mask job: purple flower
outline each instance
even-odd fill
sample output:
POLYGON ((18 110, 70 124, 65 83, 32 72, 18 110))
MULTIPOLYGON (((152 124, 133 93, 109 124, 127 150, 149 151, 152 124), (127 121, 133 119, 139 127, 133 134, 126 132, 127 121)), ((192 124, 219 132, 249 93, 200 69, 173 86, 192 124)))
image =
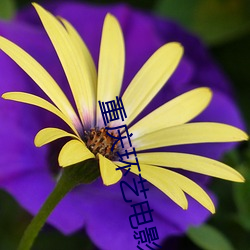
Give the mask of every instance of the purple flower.
MULTIPOLYGON (((82 36, 97 63, 102 25, 104 17, 108 11, 117 17, 123 29, 126 48, 126 64, 123 91, 135 74, 152 53, 166 42, 177 41, 183 44, 185 50, 185 54, 178 68, 167 84, 144 111, 138 119, 169 100, 178 95, 199 86, 208 86, 214 91, 214 96, 209 108, 198 117, 195 121, 210 121, 227 123, 242 129, 243 125, 241 118, 232 98, 232 92, 227 81, 214 64, 198 40, 185 32, 173 23, 138 12, 133 11, 122 5, 110 7, 92 7, 80 4, 64 4, 52 5, 51 10, 55 15, 59 15, 70 21, 82 36)), ((34 147, 32 139, 39 130, 53 123, 62 126, 59 120, 45 111, 1 100, 1 109, 2 125, 0 131, 0 135, 3 141, 1 162, 0 185, 14 196, 22 206, 32 213, 36 213, 48 195, 52 190, 56 182, 53 173, 56 168, 56 154, 61 147, 58 142, 38 150, 34 147)), ((131 214, 131 207, 123 201, 119 185, 106 187, 98 180, 92 184, 79 187, 71 192, 58 206, 50 217, 48 222, 66 234, 84 227, 94 243, 102 249, 133 249, 136 244, 128 218, 131 214)), ((33 9, 22 12, 12 23, 0 23, 0 29, 1 35, 11 40, 26 50, 48 70, 62 87, 65 92, 69 92, 66 79, 54 50, 37 17, 33 9)), ((148 196, 151 206, 154 210, 154 223, 157 227, 160 239, 174 235, 182 234, 191 225, 198 225, 208 218, 208 212, 193 200, 189 198, 189 209, 185 212, 154 187, 150 185, 148 196)), ((35 93, 40 96, 44 96, 32 82, 10 59, 1 53, 0 62, 1 93, 18 90, 35 93)), ((217 159, 235 144, 204 145, 179 147, 178 151, 191 152, 217 159)), ((202 186, 206 184, 206 177, 195 174, 187 174, 202 186)))

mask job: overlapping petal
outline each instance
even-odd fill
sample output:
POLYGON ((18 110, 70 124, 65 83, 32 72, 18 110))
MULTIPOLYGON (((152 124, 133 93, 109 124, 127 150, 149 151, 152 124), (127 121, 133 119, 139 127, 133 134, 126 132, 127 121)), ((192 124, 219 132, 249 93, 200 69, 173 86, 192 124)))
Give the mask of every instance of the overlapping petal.
POLYGON ((49 102, 42 98, 38 96, 27 93, 21 92, 9 92, 2 95, 2 96, 4 99, 16 101, 25 103, 33 105, 44 109, 54 114, 60 118, 67 124, 68 124, 71 129, 78 135, 78 132, 74 126, 72 121, 63 113, 55 106, 49 102))
POLYGON ((89 126, 93 125, 94 118, 95 94, 95 90, 93 82, 91 82, 92 76, 88 70, 84 67, 87 63, 85 58, 83 56, 84 50, 79 50, 79 46, 74 46, 76 41, 72 41, 71 37, 63 25, 50 13, 37 4, 33 3, 41 20, 46 31, 56 51, 64 70, 71 88, 81 120, 83 124, 85 123, 89 126))
POLYGON ((78 140, 74 140, 71 140, 64 145, 59 154, 58 160, 60 166, 65 167, 84 161, 88 159, 93 158, 95 157, 93 153, 90 152, 84 144, 78 140))
MULTIPOLYGON (((165 172, 163 173, 162 169, 153 167, 150 169, 151 166, 145 165, 140 164, 141 168, 143 168, 142 173, 141 171, 141 176, 151 183, 159 189, 170 198, 183 209, 187 209, 188 207, 188 203, 186 198, 183 192, 176 184, 171 178, 170 180, 166 174, 165 176, 165 172)), ((136 169, 136 167, 131 166, 131 167, 130 171, 138 175, 139 175, 138 169, 136 169)), ((119 162, 114 162, 119 166, 123 166, 125 165, 119 162)))
POLYGON ((235 127, 229 125, 217 123, 205 122, 198 122, 196 123, 189 123, 181 125, 159 130, 135 139, 134 138, 133 143, 138 151, 143 150, 162 147, 167 146, 182 145, 187 144, 221 142, 228 142, 243 141, 248 139, 248 135, 243 131, 235 127))
POLYGON ((69 133, 61 129, 55 128, 51 128, 45 128, 41 130, 37 133, 35 137, 34 142, 37 147, 41 147, 42 146, 58 139, 66 137, 70 137, 74 138, 78 140, 81 140, 76 135, 69 133))
POLYGON ((89 75, 86 77, 89 77, 89 81, 93 88, 93 92, 96 93, 97 78, 97 74, 95 65, 93 59, 89 50, 85 43, 79 34, 71 24, 65 19, 61 17, 58 17, 61 22, 62 22, 66 29, 72 42, 77 49, 81 62, 83 68, 85 68, 89 75))
POLYGON ((183 49, 181 45, 177 43, 173 42, 164 45, 160 48, 152 55, 135 76, 127 88, 125 92, 122 97, 123 103, 126 108, 127 116, 126 124, 129 125, 146 106, 158 92, 163 86, 172 74, 176 68, 180 60, 183 53, 183 49))
POLYGON ((116 170, 117 166, 111 161, 105 157, 100 154, 98 154, 100 170, 102 179, 104 184, 108 186, 116 183, 121 179, 122 175, 122 174, 121 170, 116 170))
POLYGON ((65 115, 69 117, 75 125, 76 128, 79 128, 80 126, 79 120, 67 98, 56 82, 54 80, 49 74, 38 62, 22 49, 18 46, 10 41, 0 36, 0 49, 6 53, 10 57, 34 80, 37 84, 48 96, 54 103, 65 115))
MULTIPOLYGON (((166 169, 151 165, 144 164, 140 164, 141 172, 138 171, 138 167, 132 164, 130 171, 138 175, 140 173, 143 178, 150 182, 158 188, 173 200, 177 204, 184 209, 188 209, 188 204, 185 196, 183 192, 184 191, 196 200, 206 208, 212 213, 216 211, 213 202, 203 189, 193 181, 182 175, 166 169)), ((125 164, 123 164, 116 162, 116 164, 121 166, 125 164)))
POLYGON ((160 166, 172 168, 177 168, 182 169, 215 177, 232 181, 239 182, 243 182, 244 178, 239 172, 225 164, 221 162, 208 158, 196 155, 182 153, 168 152, 154 152, 150 153, 138 153, 137 155, 141 163, 160 166))
POLYGON ((155 110, 143 118, 128 130, 135 136, 132 138, 140 137, 144 135, 161 129, 183 124, 193 119, 205 109, 209 103, 212 97, 211 89, 206 88, 199 88, 192 90, 181 95, 173 99, 155 110))
MULTIPOLYGON (((107 14, 104 21, 101 42, 98 70, 98 80, 97 97, 97 101, 108 101, 113 100, 115 96, 119 96, 123 78, 125 61, 125 52, 123 36, 120 25, 114 16, 107 14)), ((100 120, 100 110, 101 109, 97 108, 97 127, 104 123, 100 120)))

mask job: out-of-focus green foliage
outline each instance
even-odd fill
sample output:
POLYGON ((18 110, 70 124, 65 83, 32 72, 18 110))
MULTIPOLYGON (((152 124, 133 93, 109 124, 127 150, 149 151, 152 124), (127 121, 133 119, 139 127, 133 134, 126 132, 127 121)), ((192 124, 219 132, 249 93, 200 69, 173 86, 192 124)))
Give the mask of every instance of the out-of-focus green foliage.
POLYGON ((234 185, 233 188, 233 195, 237 209, 237 214, 235 218, 235 219, 244 229, 250 233, 250 170, 249 165, 250 161, 250 157, 249 156, 247 163, 248 164, 242 164, 239 168, 239 169, 244 176, 246 180, 246 181, 245 185, 234 185))
POLYGON ((15 0, 0 0, 0 18, 3 19, 10 19, 15 13, 16 9, 16 5, 15 0))
POLYGON ((215 228, 211 226, 207 225, 203 225, 201 226, 196 228, 194 227, 190 228, 187 233, 188 237, 198 246, 205 250, 231 250, 235 249, 233 247, 227 238, 220 232, 215 228))
POLYGON ((236 250, 249 249, 250 245, 249 238, 249 230, 246 225, 248 224, 250 219, 249 212, 249 201, 250 191, 249 184, 250 156, 248 159, 247 155, 249 151, 249 146, 245 144, 237 150, 235 150, 227 154, 224 159, 224 162, 232 166, 242 173, 246 179, 246 183, 234 183, 234 184, 220 180, 214 180, 212 186, 214 193, 216 193, 218 200, 217 213, 210 218, 209 224, 216 228, 226 236, 230 241, 236 250))
POLYGON ((179 22, 188 29, 201 37, 207 44, 215 44, 222 43, 245 33, 250 30, 250 8, 248 0, 188 0, 190 1, 182 0, 158 0, 155 9, 156 13, 169 17, 179 22))
POLYGON ((31 219, 31 217, 24 213, 17 205, 13 198, 12 198, 7 194, 3 191, 1 189, 0 194, 0 249, 13 250, 15 249, 17 245, 22 233, 26 226, 24 222, 31 219))
POLYGON ((212 48, 213 55, 224 71, 229 77, 231 81, 234 86, 235 95, 238 100, 242 112, 244 116, 249 128, 250 122, 250 108, 249 110, 250 102, 250 97, 249 99, 250 91, 250 80, 249 76, 250 54, 250 32, 242 37, 218 46, 212 48))
MULTIPOLYGON (((0 250, 16 250, 20 239, 24 231, 31 220, 32 216, 25 212, 10 195, 1 190, 0 191, 0 250)), ((85 234, 83 230, 71 236, 65 236, 56 230, 49 226, 45 226, 45 227, 39 234, 39 236, 36 241, 33 248, 35 250, 88 250, 92 250, 96 249, 92 244, 85 234)))

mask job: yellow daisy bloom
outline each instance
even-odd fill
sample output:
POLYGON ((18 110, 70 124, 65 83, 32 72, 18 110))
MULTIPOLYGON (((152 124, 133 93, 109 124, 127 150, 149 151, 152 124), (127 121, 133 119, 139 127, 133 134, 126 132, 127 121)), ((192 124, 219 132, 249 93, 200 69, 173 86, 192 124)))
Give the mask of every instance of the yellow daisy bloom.
MULTIPOLYGON (((105 186, 117 183, 122 178, 122 171, 115 168, 124 165, 107 152, 107 148, 111 146, 107 138, 106 132, 98 105, 98 101, 106 102, 115 99, 120 93, 124 73, 125 53, 123 35, 119 24, 115 17, 108 13, 105 17, 102 34, 98 70, 98 74, 89 50, 77 32, 70 23, 61 17, 57 18, 37 4, 33 3, 35 8, 54 47, 64 70, 74 98, 77 109, 77 114, 59 86, 46 70, 33 58, 19 47, 7 39, 0 37, 0 48, 9 56, 30 76, 49 98, 51 102, 29 93, 17 92, 4 93, 3 98, 30 104, 47 110, 59 117, 71 128, 71 132, 52 127, 45 128, 38 132, 34 141, 36 146, 40 147, 57 139, 65 137, 71 138, 63 147, 59 154, 59 166, 66 167, 94 157, 99 163, 101 177, 105 186), (101 148, 102 152, 94 150, 90 146, 93 141, 90 136, 91 131, 95 132, 99 140, 97 148, 101 148)), ((185 210, 188 206, 184 191, 213 213, 215 209, 213 203, 204 190, 191 180, 184 176, 169 169, 178 168, 242 183, 245 179, 235 170, 224 164, 208 158, 189 154, 170 152, 162 152, 140 153, 140 151, 175 145, 212 142, 235 142, 249 139, 247 134, 239 129, 225 124, 207 122, 187 123, 203 111, 210 102, 212 95, 210 89, 204 87, 195 89, 179 96, 158 108, 129 128, 129 132, 133 134, 132 143, 136 150, 141 169, 141 176, 158 188, 185 210)), ((123 103, 127 114, 126 125, 130 125, 163 86, 175 70, 183 54, 183 47, 179 44, 174 42, 163 45, 152 55, 135 76, 122 96, 123 103)), ((132 165, 130 170, 135 174, 139 174, 138 169, 132 165)), ((113 127, 119 125, 117 121, 112 121, 108 126, 113 127)))

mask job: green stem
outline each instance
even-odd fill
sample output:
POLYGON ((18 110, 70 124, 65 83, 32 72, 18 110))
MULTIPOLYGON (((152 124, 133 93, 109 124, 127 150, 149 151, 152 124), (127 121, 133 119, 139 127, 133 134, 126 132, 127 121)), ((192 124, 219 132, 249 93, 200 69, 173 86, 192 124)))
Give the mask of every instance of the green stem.
POLYGON ((55 188, 49 196, 38 213, 33 219, 25 231, 25 232, 20 243, 18 250, 26 250, 30 249, 33 244, 33 243, 39 232, 43 226, 45 224, 46 220, 56 206, 62 199, 73 187, 73 185, 63 185, 61 184, 66 184, 62 181, 62 177, 57 184, 55 188))
POLYGON ((47 219, 51 213, 57 205, 65 196, 69 192, 76 186, 80 184, 85 183, 83 184, 89 183, 96 179, 99 175, 99 170, 96 161, 90 160, 68 167, 64 169, 61 177, 56 186, 43 205, 38 213, 33 219, 25 231, 19 245, 18 250, 30 250, 39 232, 45 223, 47 219))

